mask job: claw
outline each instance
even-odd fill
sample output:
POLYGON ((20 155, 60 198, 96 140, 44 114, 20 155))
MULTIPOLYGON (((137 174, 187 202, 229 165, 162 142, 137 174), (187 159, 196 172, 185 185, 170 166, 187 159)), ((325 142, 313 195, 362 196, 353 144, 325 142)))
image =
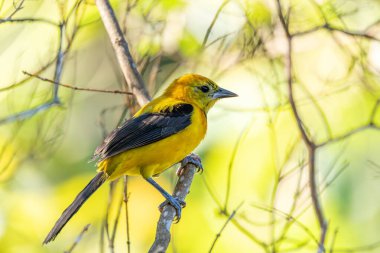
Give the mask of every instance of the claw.
POLYGON ((193 153, 192 153, 186 157, 181 161, 181 165, 179 169, 177 171, 177 176, 181 176, 183 173, 186 165, 190 163, 196 166, 197 168, 197 172, 199 173, 203 173, 203 168, 201 160, 199 156, 193 153))
POLYGON ((186 202, 181 200, 176 197, 171 197, 169 198, 159 205, 159 211, 162 212, 164 207, 169 204, 170 205, 174 207, 176 211, 176 215, 174 219, 175 222, 178 223, 181 217, 181 212, 183 207, 184 208, 186 206, 186 202))

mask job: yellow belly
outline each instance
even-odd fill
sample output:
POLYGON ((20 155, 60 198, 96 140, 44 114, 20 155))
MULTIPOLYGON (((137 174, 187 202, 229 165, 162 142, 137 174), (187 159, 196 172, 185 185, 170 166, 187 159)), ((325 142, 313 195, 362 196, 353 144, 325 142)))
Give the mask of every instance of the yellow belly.
POLYGON ((105 171, 110 176, 109 180, 113 180, 123 175, 131 175, 129 176, 141 175, 146 178, 159 174, 174 164, 179 162, 194 150, 205 136, 207 126, 205 114, 199 109, 195 107, 191 120, 191 124, 180 132, 154 143, 127 151, 106 159, 98 164, 98 171, 105 171))

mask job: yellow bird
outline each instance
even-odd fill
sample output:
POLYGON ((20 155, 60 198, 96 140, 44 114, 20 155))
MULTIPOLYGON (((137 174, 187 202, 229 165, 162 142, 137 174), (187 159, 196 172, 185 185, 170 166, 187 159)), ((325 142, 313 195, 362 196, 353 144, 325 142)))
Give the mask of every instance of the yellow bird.
MULTIPOLYGON (((158 190, 176 210, 178 220, 181 215, 182 204, 179 200, 168 193, 155 182, 151 177, 161 173, 168 168, 182 160, 194 150, 205 136, 207 128, 207 113, 218 99, 238 96, 234 93, 219 87, 208 78, 195 74, 187 74, 175 80, 161 96, 151 101, 138 111, 135 115, 113 131, 95 151, 94 158, 98 160, 98 173, 78 195, 73 202, 62 214, 44 241, 45 244, 55 239, 55 238, 65 225, 91 195, 107 180, 114 180, 123 175, 135 176, 140 175, 158 190)), ((197 161, 191 161, 198 166, 197 161)))

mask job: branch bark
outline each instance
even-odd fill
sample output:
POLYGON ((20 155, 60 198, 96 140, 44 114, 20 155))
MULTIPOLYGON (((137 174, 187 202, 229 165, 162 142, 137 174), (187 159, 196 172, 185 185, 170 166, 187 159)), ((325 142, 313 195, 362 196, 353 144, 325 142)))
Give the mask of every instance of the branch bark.
POLYGON ((317 147, 313 141, 308 135, 301 118, 296 105, 294 98, 293 86, 292 63, 292 41, 293 35, 290 33, 288 25, 283 14, 280 0, 277 0, 277 8, 280 22, 283 29, 286 35, 288 46, 288 51, 286 57, 286 75, 288 88, 289 100, 290 105, 303 141, 306 146, 308 151, 309 171, 309 178, 310 192, 314 210, 317 217, 320 229, 320 236, 318 249, 318 253, 322 253, 325 252, 325 247, 324 247, 327 231, 328 224, 324 214, 322 206, 319 198, 319 194, 317 180, 316 162, 315 160, 317 147))
POLYGON ((130 52, 128 44, 124 37, 115 15, 111 6, 108 0, 96 0, 96 4, 97 6, 102 20, 110 39, 120 66, 122 72, 129 88, 132 93, 134 93, 138 104, 142 106, 151 100, 151 99, 145 87, 144 82, 140 74, 137 69, 136 64, 130 52))
MULTIPOLYGON (((174 218, 176 214, 175 208, 170 205, 166 205, 163 209, 160 216, 157 226, 155 240, 148 253, 162 253, 166 251, 170 242, 171 237, 170 230, 174 218)), ((194 176, 198 169, 195 165, 191 163, 181 164, 180 172, 182 172, 179 177, 178 181, 173 192, 172 196, 176 197, 183 202, 190 191, 190 187, 194 176)), ((196 156, 196 160, 200 158, 193 154, 191 155, 196 156)))

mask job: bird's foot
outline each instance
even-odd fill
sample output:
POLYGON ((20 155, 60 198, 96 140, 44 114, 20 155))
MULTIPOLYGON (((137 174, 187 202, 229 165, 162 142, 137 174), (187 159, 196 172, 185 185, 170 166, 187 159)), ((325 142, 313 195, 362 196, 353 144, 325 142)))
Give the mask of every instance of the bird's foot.
POLYGON ((180 168, 177 171, 177 176, 180 177, 183 173, 185 169, 186 165, 190 163, 197 167, 197 172, 202 173, 204 169, 203 168, 201 160, 199 156, 193 153, 191 153, 191 154, 184 158, 181 162, 180 168))
POLYGON ((181 212, 183 207, 184 208, 186 206, 186 202, 175 197, 170 196, 170 198, 167 198, 164 202, 159 205, 159 211, 162 212, 164 207, 169 204, 170 205, 174 207, 176 211, 176 215, 174 219, 175 222, 178 223, 181 217, 181 212))

